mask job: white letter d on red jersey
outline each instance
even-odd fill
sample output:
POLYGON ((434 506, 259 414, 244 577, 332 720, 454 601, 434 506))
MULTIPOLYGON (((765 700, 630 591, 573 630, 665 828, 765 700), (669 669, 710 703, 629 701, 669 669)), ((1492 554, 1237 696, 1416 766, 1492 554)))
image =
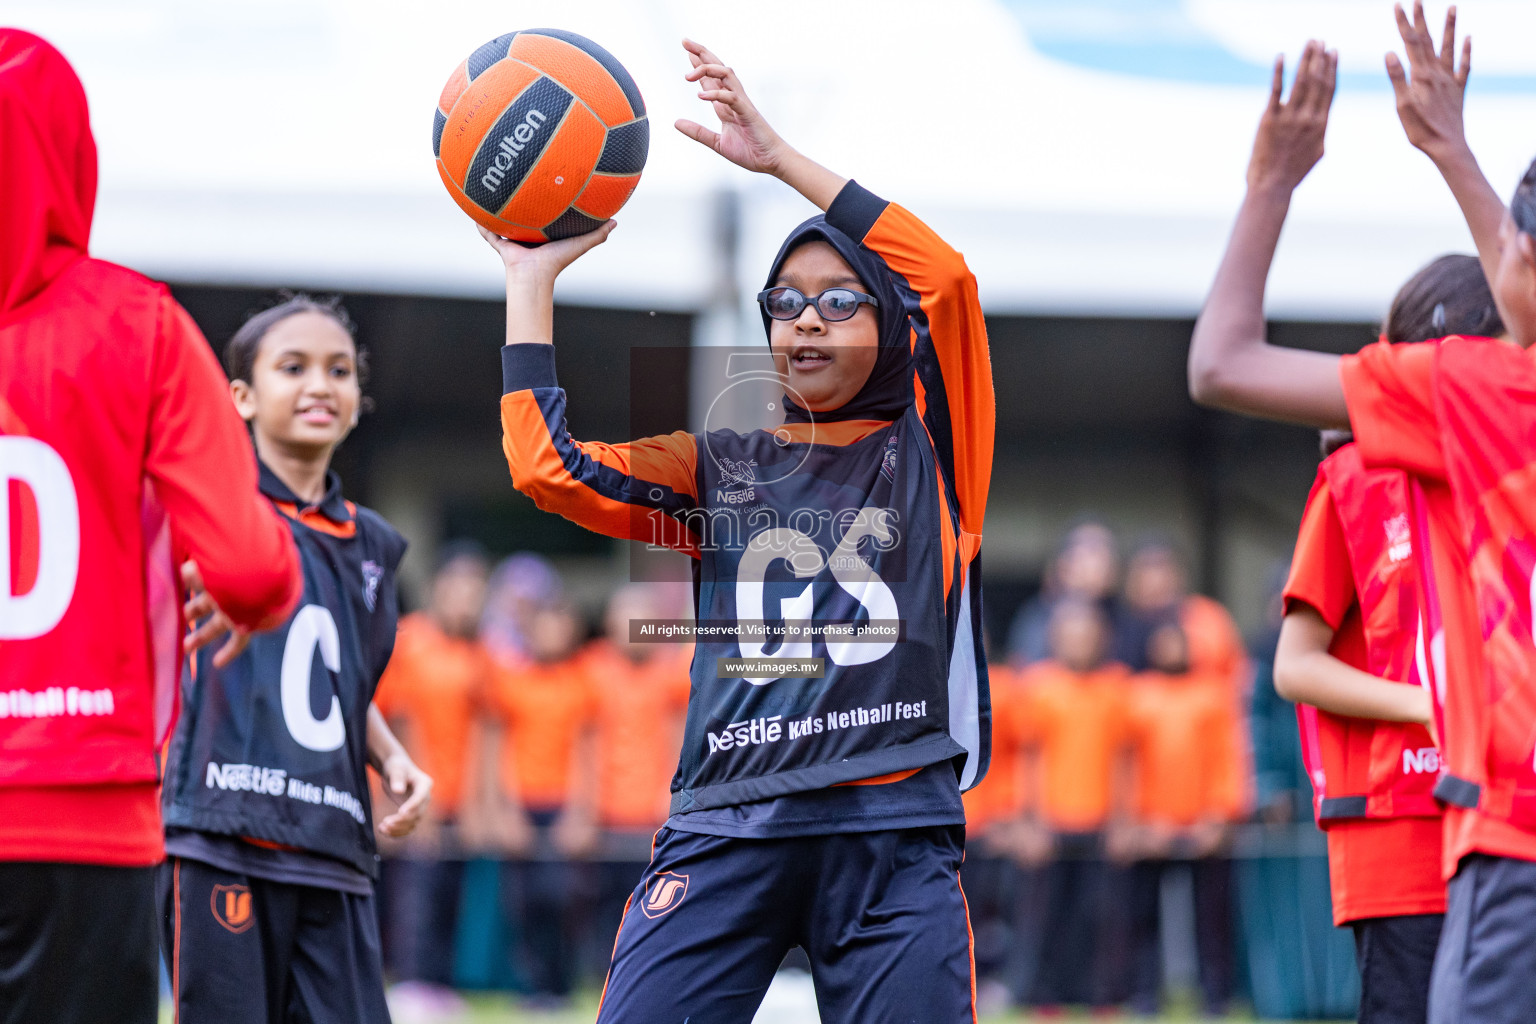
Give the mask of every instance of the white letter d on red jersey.
POLYGON ((78 576, 80 549, 80 530, 78 500, 68 467, 55 449, 33 437, 0 435, 0 640, 23 640, 42 636, 57 626, 70 605, 78 576), (38 556, 36 581, 26 593, 14 594, 12 577, 10 483, 13 479, 24 484, 36 500, 38 527, 38 556))

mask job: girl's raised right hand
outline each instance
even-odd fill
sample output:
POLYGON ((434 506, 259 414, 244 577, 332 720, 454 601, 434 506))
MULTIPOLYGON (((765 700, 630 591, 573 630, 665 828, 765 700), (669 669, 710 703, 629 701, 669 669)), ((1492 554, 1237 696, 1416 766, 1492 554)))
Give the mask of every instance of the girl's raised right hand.
POLYGON ((1326 50, 1320 41, 1310 39, 1303 50, 1289 99, 1282 102, 1284 57, 1276 58, 1269 102, 1260 122, 1247 174, 1249 192, 1279 189, 1288 193, 1296 188, 1323 155, 1325 133, 1336 81, 1337 52, 1326 50))
POLYGON ((509 275, 537 277, 552 283, 555 277, 578 258, 606 240, 616 225, 615 221, 610 219, 589 233, 534 245, 528 245, 505 238, 477 224, 479 233, 501 257, 509 275))

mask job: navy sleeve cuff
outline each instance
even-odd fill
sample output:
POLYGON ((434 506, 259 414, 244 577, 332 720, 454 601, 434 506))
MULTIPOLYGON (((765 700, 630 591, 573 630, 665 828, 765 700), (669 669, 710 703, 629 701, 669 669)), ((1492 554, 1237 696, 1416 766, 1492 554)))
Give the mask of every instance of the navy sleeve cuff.
POLYGON ((504 394, 537 388, 557 387, 554 345, 533 343, 502 346, 501 350, 504 394))
POLYGON ((840 191, 826 211, 826 221, 834 227, 860 242, 871 229, 889 204, 887 200, 880 198, 850 179, 840 191))

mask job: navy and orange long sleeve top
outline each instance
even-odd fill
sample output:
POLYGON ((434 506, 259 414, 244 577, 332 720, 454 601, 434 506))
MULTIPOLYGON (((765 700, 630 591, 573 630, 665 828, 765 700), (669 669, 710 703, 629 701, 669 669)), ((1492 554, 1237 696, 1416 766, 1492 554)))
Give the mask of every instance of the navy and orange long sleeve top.
POLYGON ((898 383, 908 397, 883 418, 814 417, 818 422, 787 422, 771 431, 674 433, 618 445, 576 441, 565 428, 565 393, 556 385, 553 346, 521 345, 504 348, 503 442, 514 484, 543 508, 603 534, 683 551, 695 558, 698 620, 742 626, 737 636, 698 638, 684 748, 673 784, 672 825, 684 829, 724 812, 855 783, 896 779, 892 785, 853 788, 882 791, 884 821, 825 829, 903 827, 928 813, 959 822, 959 791, 980 781, 988 759, 990 714, 980 628, 979 552, 992 461, 995 409, 986 332, 975 281, 960 255, 911 213, 849 182, 823 217, 802 228, 831 243, 882 300, 883 344, 898 347, 898 383), (742 658, 819 662, 820 673, 791 674, 728 664, 742 658), (880 627, 863 640, 816 634, 828 622, 880 627), (927 811, 900 806, 906 791, 927 811), (812 627, 804 633, 783 632, 790 624, 812 627))

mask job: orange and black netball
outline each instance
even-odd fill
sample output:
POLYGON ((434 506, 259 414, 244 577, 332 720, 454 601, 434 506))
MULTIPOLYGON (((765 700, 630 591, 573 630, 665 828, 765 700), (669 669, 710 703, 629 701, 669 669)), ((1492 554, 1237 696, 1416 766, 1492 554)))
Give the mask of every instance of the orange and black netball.
POLYGON ((523 242, 547 241, 592 231, 621 208, 637 186, 648 153, 649 127, 643 100, 633 78, 611 54, 585 37, 558 29, 533 29, 505 34, 476 49, 450 76, 434 112, 433 145, 438 171, 455 202, 478 223, 500 235, 523 242))

